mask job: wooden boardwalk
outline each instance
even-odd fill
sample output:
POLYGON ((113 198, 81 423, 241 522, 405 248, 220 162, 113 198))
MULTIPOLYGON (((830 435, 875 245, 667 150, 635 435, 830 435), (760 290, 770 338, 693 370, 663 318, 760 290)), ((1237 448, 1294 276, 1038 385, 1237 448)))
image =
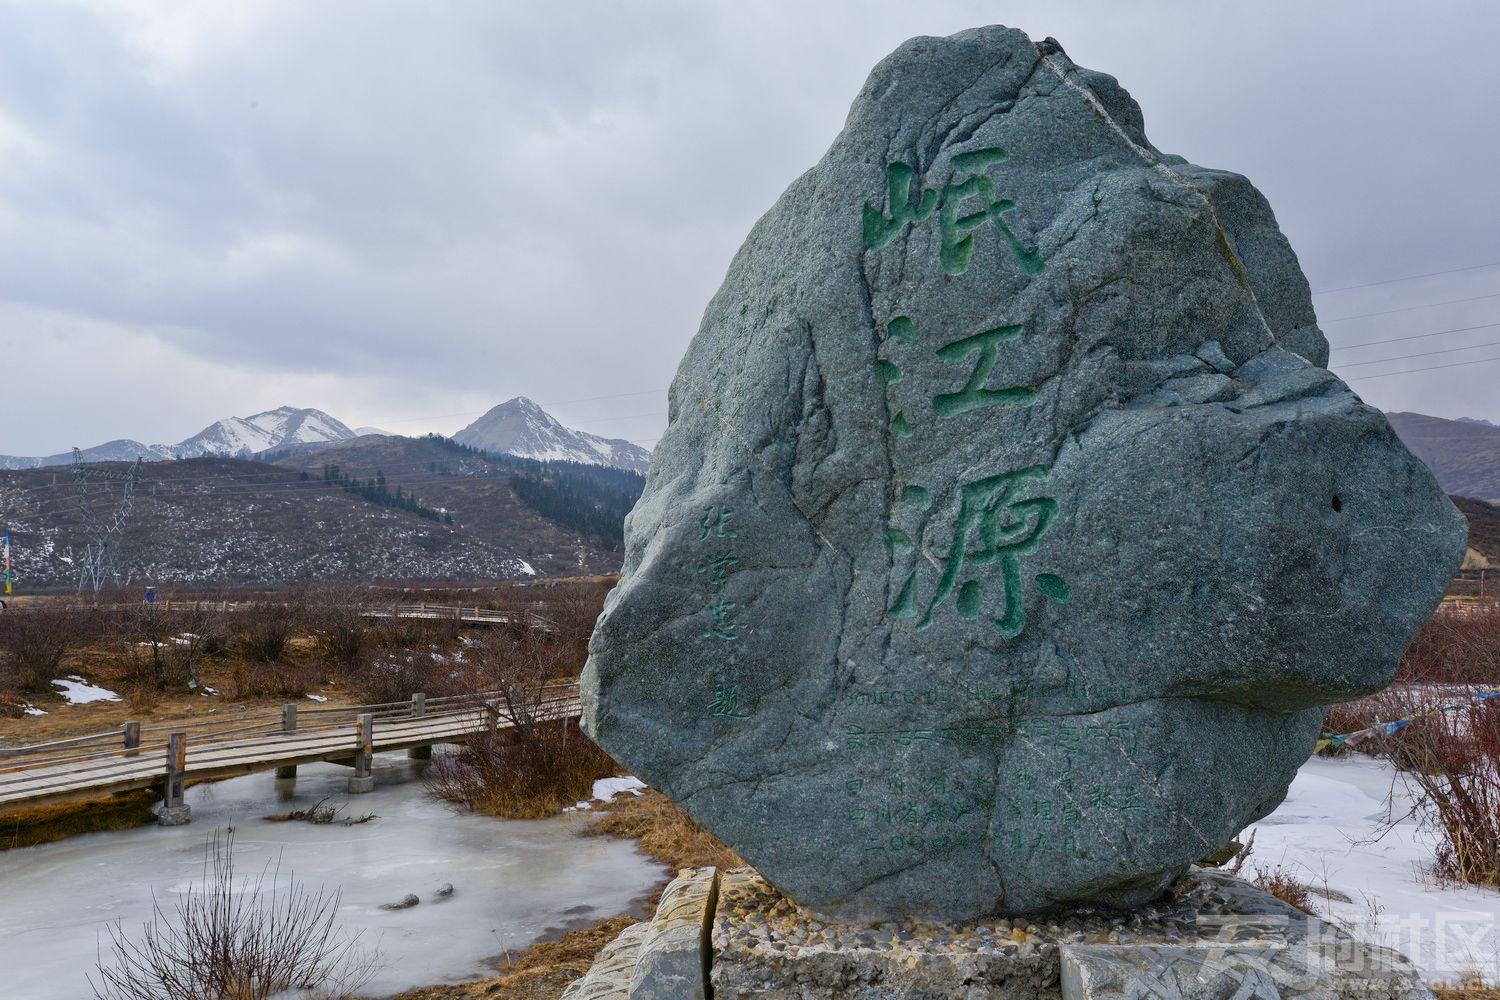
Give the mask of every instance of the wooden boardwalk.
MULTIPOLYGON (((502 710, 499 691, 479 694, 429 700, 418 694, 409 702, 347 707, 288 705, 278 711, 233 714, 206 721, 168 723, 147 728, 129 722, 119 730, 29 746, 0 748, 0 810, 162 785, 167 805, 172 807, 184 780, 222 778, 322 761, 348 763, 355 768, 350 791, 366 790, 355 783, 368 780, 371 754, 457 742, 479 733, 498 733, 514 724, 502 710)), ((575 719, 580 711, 576 684, 549 686, 527 713, 542 721, 575 719)))
MULTIPOLYGON (((396 618, 455 622, 462 626, 518 625, 547 632, 556 632, 556 622, 529 609, 506 611, 470 606, 419 603, 386 605, 369 604, 356 607, 361 617, 384 619, 396 618)), ((228 613, 252 610, 265 606, 290 607, 286 602, 163 600, 150 605, 163 613, 197 611, 228 613)), ((68 604, 62 607, 72 610, 92 610, 105 609, 134 610, 146 605, 131 603, 94 605, 68 604)))

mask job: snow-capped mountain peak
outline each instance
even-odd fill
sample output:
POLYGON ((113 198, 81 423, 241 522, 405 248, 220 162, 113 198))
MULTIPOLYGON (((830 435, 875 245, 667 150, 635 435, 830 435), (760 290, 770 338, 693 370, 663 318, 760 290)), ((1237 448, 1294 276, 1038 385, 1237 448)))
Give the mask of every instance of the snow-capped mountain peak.
POLYGON ((607 466, 644 473, 649 463, 650 453, 645 449, 626 440, 605 438, 566 427, 527 397, 516 397, 493 408, 454 436, 455 441, 487 451, 545 461, 570 461, 607 466))
POLYGON ((231 417, 217 421, 197 434, 173 446, 163 446, 163 450, 169 451, 179 458, 198 457, 208 455, 229 457, 250 455, 270 449, 335 442, 356 437, 355 433, 341 422, 320 410, 283 406, 247 417, 231 417))

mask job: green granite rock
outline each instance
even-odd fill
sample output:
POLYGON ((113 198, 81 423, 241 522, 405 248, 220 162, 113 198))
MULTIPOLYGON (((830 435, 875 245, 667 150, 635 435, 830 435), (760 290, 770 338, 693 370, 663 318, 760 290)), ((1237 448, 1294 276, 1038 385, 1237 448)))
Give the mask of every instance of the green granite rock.
POLYGON ((1388 684, 1403 649, 1440 597, 1464 553, 1464 521, 1383 419, 1331 373, 1304 277, 1264 198, 1243 177, 1156 152, 1144 135, 1140 109, 1113 78, 1074 66, 1055 43, 991 27, 907 42, 875 68, 829 152, 756 223, 709 307, 670 390, 671 424, 656 450, 645 493, 626 524, 626 565, 596 630, 583 680, 585 728, 622 763, 676 800, 784 892, 817 912, 845 920, 1017 913, 1078 901, 1137 905, 1276 806, 1315 738, 1321 707, 1388 684))

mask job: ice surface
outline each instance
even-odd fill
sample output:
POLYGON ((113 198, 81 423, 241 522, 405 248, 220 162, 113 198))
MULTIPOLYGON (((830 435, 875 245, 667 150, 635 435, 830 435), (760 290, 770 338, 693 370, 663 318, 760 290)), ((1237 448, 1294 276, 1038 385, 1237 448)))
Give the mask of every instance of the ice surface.
POLYGON ((71 704, 82 704, 99 701, 117 701, 121 700, 117 693, 105 688, 89 684, 79 675, 71 675, 67 678, 54 680, 52 683, 62 689, 61 694, 71 704))
POLYGON ((1473 970, 1493 979, 1500 975, 1500 891, 1440 883, 1430 872, 1435 837, 1411 816, 1412 799, 1391 765, 1355 754, 1340 758, 1313 758, 1301 768, 1280 808, 1254 826, 1255 844, 1243 874, 1280 865, 1286 874, 1317 889, 1330 889, 1354 901, 1312 899, 1316 911, 1346 925, 1361 939, 1395 948, 1414 961, 1427 979, 1454 981, 1473 970), (1398 821, 1381 837, 1390 819, 1398 821))
POLYGON ((92 834, 52 844, 0 853, 0 968, 7 970, 0 995, 31 1000, 72 1000, 91 995, 85 978, 96 960, 96 942, 113 920, 135 930, 148 918, 153 891, 168 902, 176 891, 200 880, 205 842, 215 830, 235 827, 237 870, 249 876, 277 858, 305 885, 342 889, 341 918, 346 930, 363 931, 362 946, 378 953, 384 967, 363 995, 386 996, 421 985, 477 979, 493 973, 498 962, 522 951, 541 936, 629 910, 638 896, 665 876, 663 869, 640 854, 631 841, 578 835, 588 819, 573 816, 541 821, 508 821, 458 814, 428 798, 416 774, 422 765, 392 753, 376 758, 376 791, 351 797, 344 792, 350 770, 333 764, 303 765, 295 781, 277 782, 269 772, 187 790, 194 820, 188 826, 92 834), (358 826, 264 822, 263 815, 308 807, 326 796, 342 817, 373 812, 380 818, 358 826), (399 912, 379 908, 412 892, 422 904, 399 912), (456 889, 451 897, 434 901, 433 893, 446 882, 456 889))

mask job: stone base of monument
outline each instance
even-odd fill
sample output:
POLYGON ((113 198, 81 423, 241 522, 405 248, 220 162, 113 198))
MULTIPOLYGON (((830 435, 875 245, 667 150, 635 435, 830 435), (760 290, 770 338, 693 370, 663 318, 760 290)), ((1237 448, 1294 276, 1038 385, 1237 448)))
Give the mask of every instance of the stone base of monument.
POLYGON ((932 1000, 952 997, 967 1000, 1280 1000, 1432 1000, 1415 967, 1395 951, 1358 942, 1341 930, 1296 910, 1240 879, 1212 870, 1194 869, 1165 900, 1130 913, 1085 909, 1029 918, 998 918, 956 925, 911 921, 863 926, 832 924, 805 913, 750 869, 717 870, 687 869, 668 887, 653 919, 629 928, 601 952, 589 973, 564 991, 563 1000, 829 1000, 932 1000))

